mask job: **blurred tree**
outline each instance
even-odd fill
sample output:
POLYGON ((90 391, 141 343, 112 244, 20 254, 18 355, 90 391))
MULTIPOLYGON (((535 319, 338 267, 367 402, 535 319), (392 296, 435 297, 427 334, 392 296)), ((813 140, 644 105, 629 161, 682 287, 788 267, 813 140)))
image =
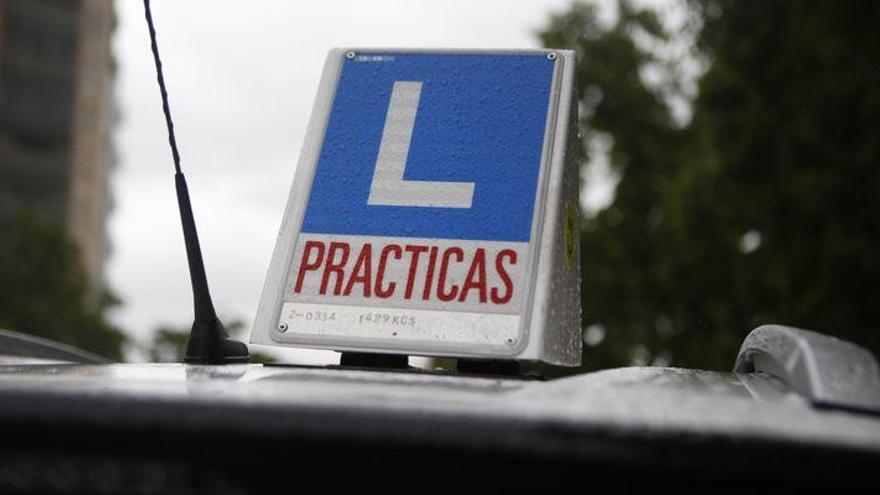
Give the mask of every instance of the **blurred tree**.
POLYGON ((28 213, 5 214, 0 224, 3 234, 0 238, 0 328, 35 335, 78 347, 115 360, 122 360, 126 336, 105 318, 106 310, 119 303, 110 293, 105 291, 97 305, 87 301, 89 290, 87 278, 80 265, 78 251, 62 230, 28 213))
MULTIPOLYGON (((191 328, 178 328, 166 326, 162 326, 155 331, 148 350, 149 359, 153 362, 182 362, 185 356, 186 348, 191 328)), ((242 336, 247 328, 242 320, 234 320, 226 326, 229 334, 233 336, 242 336)), ((276 361, 273 356, 250 350, 250 363, 271 363, 276 361)))
POLYGON ((653 363, 729 370, 743 337, 758 324, 774 322, 818 330, 863 344, 876 353, 880 350, 880 251, 880 143, 874 127, 880 108, 880 66, 875 59, 880 43, 880 4, 831 1, 800 3, 692 0, 686 4, 692 20, 702 26, 694 48, 709 62, 693 102, 693 118, 684 124, 673 118, 668 96, 682 94, 674 76, 647 84, 646 69, 675 74, 683 61, 658 58, 652 48, 676 40, 650 11, 639 11, 621 0, 618 19, 606 26, 599 22, 594 4, 575 4, 569 12, 553 18, 540 37, 546 46, 576 49, 579 57, 578 76, 586 162, 598 136, 610 143, 609 162, 620 178, 612 205, 585 218, 582 236, 583 294, 586 335, 585 364, 590 369, 634 363, 653 363))
POLYGON ((149 360, 152 362, 182 362, 184 358, 189 335, 189 329, 178 329, 165 326, 155 329, 148 351, 149 360))

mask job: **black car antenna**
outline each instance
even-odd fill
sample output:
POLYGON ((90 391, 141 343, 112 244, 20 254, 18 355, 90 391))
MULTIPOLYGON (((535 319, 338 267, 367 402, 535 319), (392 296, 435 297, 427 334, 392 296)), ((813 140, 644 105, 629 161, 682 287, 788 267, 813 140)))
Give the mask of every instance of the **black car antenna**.
POLYGON ((144 0, 145 15, 148 26, 152 50, 168 133, 168 137, 175 168, 175 184, 186 249, 194 302, 194 322, 192 326, 184 361, 193 364, 230 364, 247 362, 249 357, 248 348, 244 343, 230 338, 228 333, 216 314, 209 289, 186 181, 180 165, 180 158, 175 137, 162 68, 150 6, 150 0, 144 0))

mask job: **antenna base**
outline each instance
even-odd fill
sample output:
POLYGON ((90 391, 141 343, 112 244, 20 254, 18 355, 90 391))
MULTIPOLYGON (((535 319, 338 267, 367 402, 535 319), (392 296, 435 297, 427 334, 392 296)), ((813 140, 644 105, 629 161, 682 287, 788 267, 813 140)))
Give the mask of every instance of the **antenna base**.
POLYGON ((243 342, 230 338, 222 322, 216 317, 209 320, 200 322, 196 321, 193 325, 186 351, 184 362, 188 364, 241 364, 249 362, 249 355, 248 348, 243 342))

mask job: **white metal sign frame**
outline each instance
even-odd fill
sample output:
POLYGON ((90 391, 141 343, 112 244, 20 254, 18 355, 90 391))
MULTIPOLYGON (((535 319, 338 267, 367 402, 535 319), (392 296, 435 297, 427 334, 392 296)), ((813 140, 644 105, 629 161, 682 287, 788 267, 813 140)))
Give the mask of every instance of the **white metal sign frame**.
MULTIPOLYGON (((572 200, 577 205, 577 186, 561 184, 572 180, 572 124, 576 119, 576 101, 574 97, 574 53, 566 51, 534 50, 463 50, 334 49, 328 55, 274 252, 270 264, 251 338, 251 343, 365 352, 381 352, 444 356, 539 360, 565 365, 577 365, 580 361, 579 274, 570 274, 564 283, 578 282, 578 287, 565 287, 566 292, 576 292, 578 309, 571 308, 571 293, 561 303, 554 294, 560 287, 553 275, 565 261, 563 231, 572 200), (285 318, 285 288, 291 283, 291 272, 298 246, 306 234, 301 229, 343 64, 355 56, 388 53, 497 54, 541 54, 553 61, 554 65, 540 167, 524 276, 525 282, 519 314, 501 315, 436 311, 421 309, 375 308, 375 314, 403 317, 414 310, 421 317, 435 322, 433 329, 447 329, 422 338, 401 339, 394 336, 367 336, 362 332, 340 332, 337 324, 324 333, 321 328, 329 313, 321 314, 319 303, 309 319, 302 318, 309 331, 285 318), (469 329, 492 327, 494 318, 506 319, 516 317, 515 331, 496 335, 488 342, 465 338, 469 329), (545 335, 549 330, 559 335, 545 335), (560 317, 559 311, 569 313, 560 317)), ((346 309, 334 304, 334 318, 354 318, 371 309, 367 306, 350 306, 346 309)), ((568 252, 568 272, 579 269, 579 255, 568 252)), ((459 188, 453 201, 463 202, 467 187, 456 182, 451 188, 459 188)), ((370 201, 386 201, 381 191, 370 190, 370 201)), ((404 88, 411 96, 421 89, 411 85, 404 88)), ((403 171, 391 170, 390 175, 400 175, 403 171)), ((297 311, 297 306, 288 306, 288 311, 297 311)))

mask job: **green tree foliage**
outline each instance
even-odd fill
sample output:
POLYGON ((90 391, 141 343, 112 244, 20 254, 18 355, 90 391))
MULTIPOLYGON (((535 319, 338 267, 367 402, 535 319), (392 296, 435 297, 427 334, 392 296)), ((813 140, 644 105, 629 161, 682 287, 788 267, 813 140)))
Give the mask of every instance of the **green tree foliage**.
POLYGON ((88 301, 89 287, 87 279, 81 268, 78 251, 62 230, 29 214, 21 213, 0 224, 3 234, 0 238, 0 328, 31 334, 71 345, 116 360, 122 359, 126 337, 120 330, 109 323, 105 317, 106 310, 119 302, 111 295, 105 292, 97 305, 88 301))
POLYGON ((150 362, 182 362, 184 358, 189 335, 189 329, 182 329, 163 326, 156 329, 153 334, 153 337, 148 349, 148 355, 150 362))
POLYGON ((582 246, 585 326, 599 325, 606 330, 603 341, 584 350, 588 368, 668 361, 679 366, 730 369, 742 338, 755 326, 772 322, 814 329, 859 343, 880 352, 880 166, 880 146, 875 121, 880 112, 880 64, 876 63, 880 39, 880 4, 830 1, 802 3, 691 0, 687 5, 695 21, 703 25, 694 48, 709 62, 693 102, 693 118, 684 126, 674 120, 663 96, 679 91, 671 82, 648 85, 640 75, 648 64, 671 64, 652 55, 643 40, 664 43, 680 35, 666 31, 653 15, 621 2, 619 20, 610 26, 599 24, 594 4, 575 4, 569 12, 553 18, 540 37, 546 46, 575 49, 579 55, 578 80, 582 104, 581 123, 585 136, 610 136, 610 165, 621 177, 612 205, 584 220, 582 246))

